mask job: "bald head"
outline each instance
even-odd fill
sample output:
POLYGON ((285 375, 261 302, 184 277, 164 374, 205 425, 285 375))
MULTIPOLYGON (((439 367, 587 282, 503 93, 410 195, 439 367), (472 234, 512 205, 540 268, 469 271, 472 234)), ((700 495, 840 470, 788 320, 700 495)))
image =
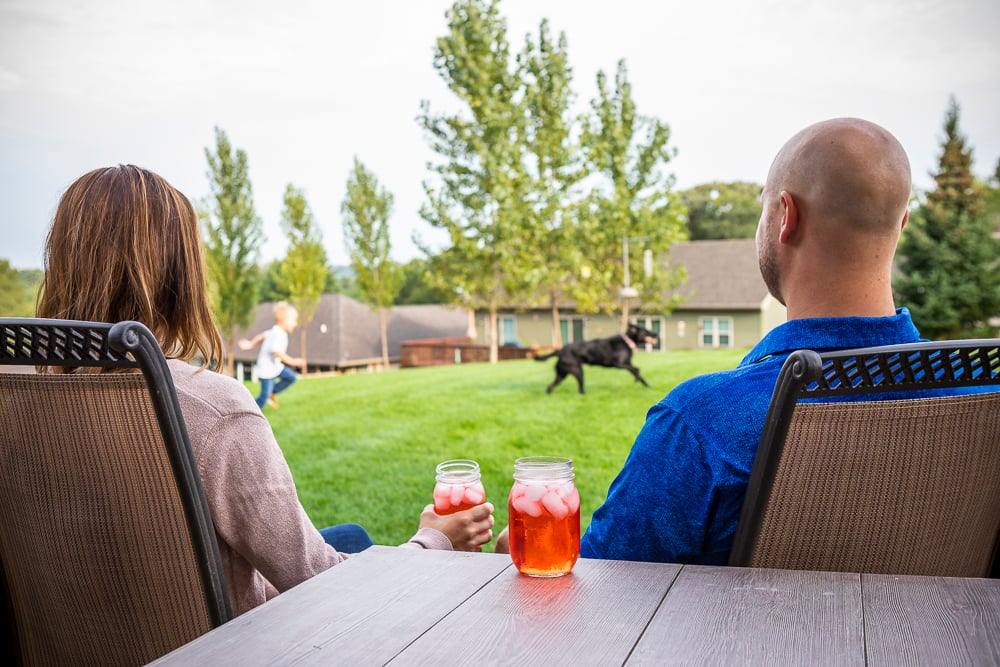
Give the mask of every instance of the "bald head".
POLYGON ((891 236, 898 235, 903 215, 907 208, 911 187, 909 161, 903 148, 895 137, 882 127, 864 120, 852 118, 839 118, 816 123, 799 132, 786 143, 775 158, 768 175, 766 189, 775 194, 785 190, 792 195, 802 216, 808 219, 828 223, 839 231, 891 236))
POLYGON ((816 123, 797 133, 784 145, 772 163, 761 199, 762 213, 757 233, 757 248, 761 273, 771 294, 787 307, 788 317, 886 316, 895 312, 891 286, 892 259, 907 214, 910 191, 910 164, 900 143, 884 128, 861 119, 841 118, 816 123))

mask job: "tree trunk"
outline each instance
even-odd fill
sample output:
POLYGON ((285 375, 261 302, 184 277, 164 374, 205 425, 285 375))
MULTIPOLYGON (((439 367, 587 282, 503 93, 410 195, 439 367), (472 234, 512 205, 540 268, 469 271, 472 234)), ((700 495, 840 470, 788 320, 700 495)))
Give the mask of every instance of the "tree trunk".
POLYGON ((553 327, 552 332, 552 345, 558 349, 562 347, 563 343, 561 337, 561 330, 559 318, 559 310, 557 302, 557 290, 553 287, 550 291, 550 302, 553 327))
POLYGON ((380 331, 383 367, 388 370, 389 364, 387 329, 387 324, 386 309, 380 306, 379 311, 380 331))
POLYGON ((626 332, 629 321, 629 297, 623 297, 622 312, 621 316, 620 329, 620 333, 624 334, 626 332))
POLYGON ((498 336, 497 313, 497 303, 494 301, 490 303, 490 321, 489 326, 490 334, 489 346, 490 344, 489 355, 489 363, 498 363, 498 336))
POLYGON ((225 364, 226 374, 230 377, 234 377, 235 345, 235 327, 231 326, 229 329, 229 334, 226 343, 226 351, 227 351, 225 364))
MULTIPOLYGON (((305 322, 300 329, 300 356, 305 360, 307 357, 307 330, 306 326, 309 322, 305 322)), ((307 372, 308 364, 306 363, 301 369, 301 374, 306 376, 307 372)))

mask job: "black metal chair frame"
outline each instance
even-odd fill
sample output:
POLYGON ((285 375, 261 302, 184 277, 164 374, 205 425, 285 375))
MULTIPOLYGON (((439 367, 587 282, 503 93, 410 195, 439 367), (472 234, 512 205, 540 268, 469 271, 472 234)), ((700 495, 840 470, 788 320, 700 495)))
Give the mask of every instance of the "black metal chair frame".
MULTIPOLYGON (((763 512, 767 505, 793 413, 798 402, 804 400, 899 392, 913 393, 910 398, 921 397, 921 392, 950 387, 994 385, 1000 390, 1000 339, 972 339, 959 341, 929 342, 853 349, 822 353, 804 349, 792 352, 783 364, 770 402, 739 520, 729 561, 731 566, 743 566, 750 562, 762 524, 763 512)), ((995 557, 990 577, 1000 577, 1000 558, 995 557)))
POLYGON ((62 320, 25 318, 0 318, 0 365, 78 367, 91 367, 111 369, 138 369, 143 375, 167 450, 195 550, 208 614, 214 628, 233 618, 212 519, 166 359, 153 334, 140 322, 126 321, 115 324, 62 320))

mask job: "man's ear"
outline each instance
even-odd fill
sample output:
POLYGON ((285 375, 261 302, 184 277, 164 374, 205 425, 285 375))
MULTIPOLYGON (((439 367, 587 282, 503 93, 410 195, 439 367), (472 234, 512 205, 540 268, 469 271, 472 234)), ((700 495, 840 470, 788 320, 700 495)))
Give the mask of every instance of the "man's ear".
POLYGON ((902 230, 906 225, 908 221, 909 208, 908 210, 908 207, 904 212, 902 219, 901 226, 900 228, 902 232, 902 230))
POLYGON ((781 223, 779 233, 779 242, 784 243, 788 243, 797 230, 799 221, 797 208, 793 198, 787 191, 782 190, 779 195, 783 209, 781 223))

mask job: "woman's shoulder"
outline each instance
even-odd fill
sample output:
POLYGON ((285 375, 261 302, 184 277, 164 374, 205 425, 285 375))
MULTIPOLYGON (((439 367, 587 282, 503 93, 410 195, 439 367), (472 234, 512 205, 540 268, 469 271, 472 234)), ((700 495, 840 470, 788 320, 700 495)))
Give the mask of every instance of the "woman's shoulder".
POLYGON ((249 390, 244 385, 235 379, 176 359, 170 359, 168 364, 179 400, 183 402, 193 401, 222 415, 244 412, 260 412, 249 390))

